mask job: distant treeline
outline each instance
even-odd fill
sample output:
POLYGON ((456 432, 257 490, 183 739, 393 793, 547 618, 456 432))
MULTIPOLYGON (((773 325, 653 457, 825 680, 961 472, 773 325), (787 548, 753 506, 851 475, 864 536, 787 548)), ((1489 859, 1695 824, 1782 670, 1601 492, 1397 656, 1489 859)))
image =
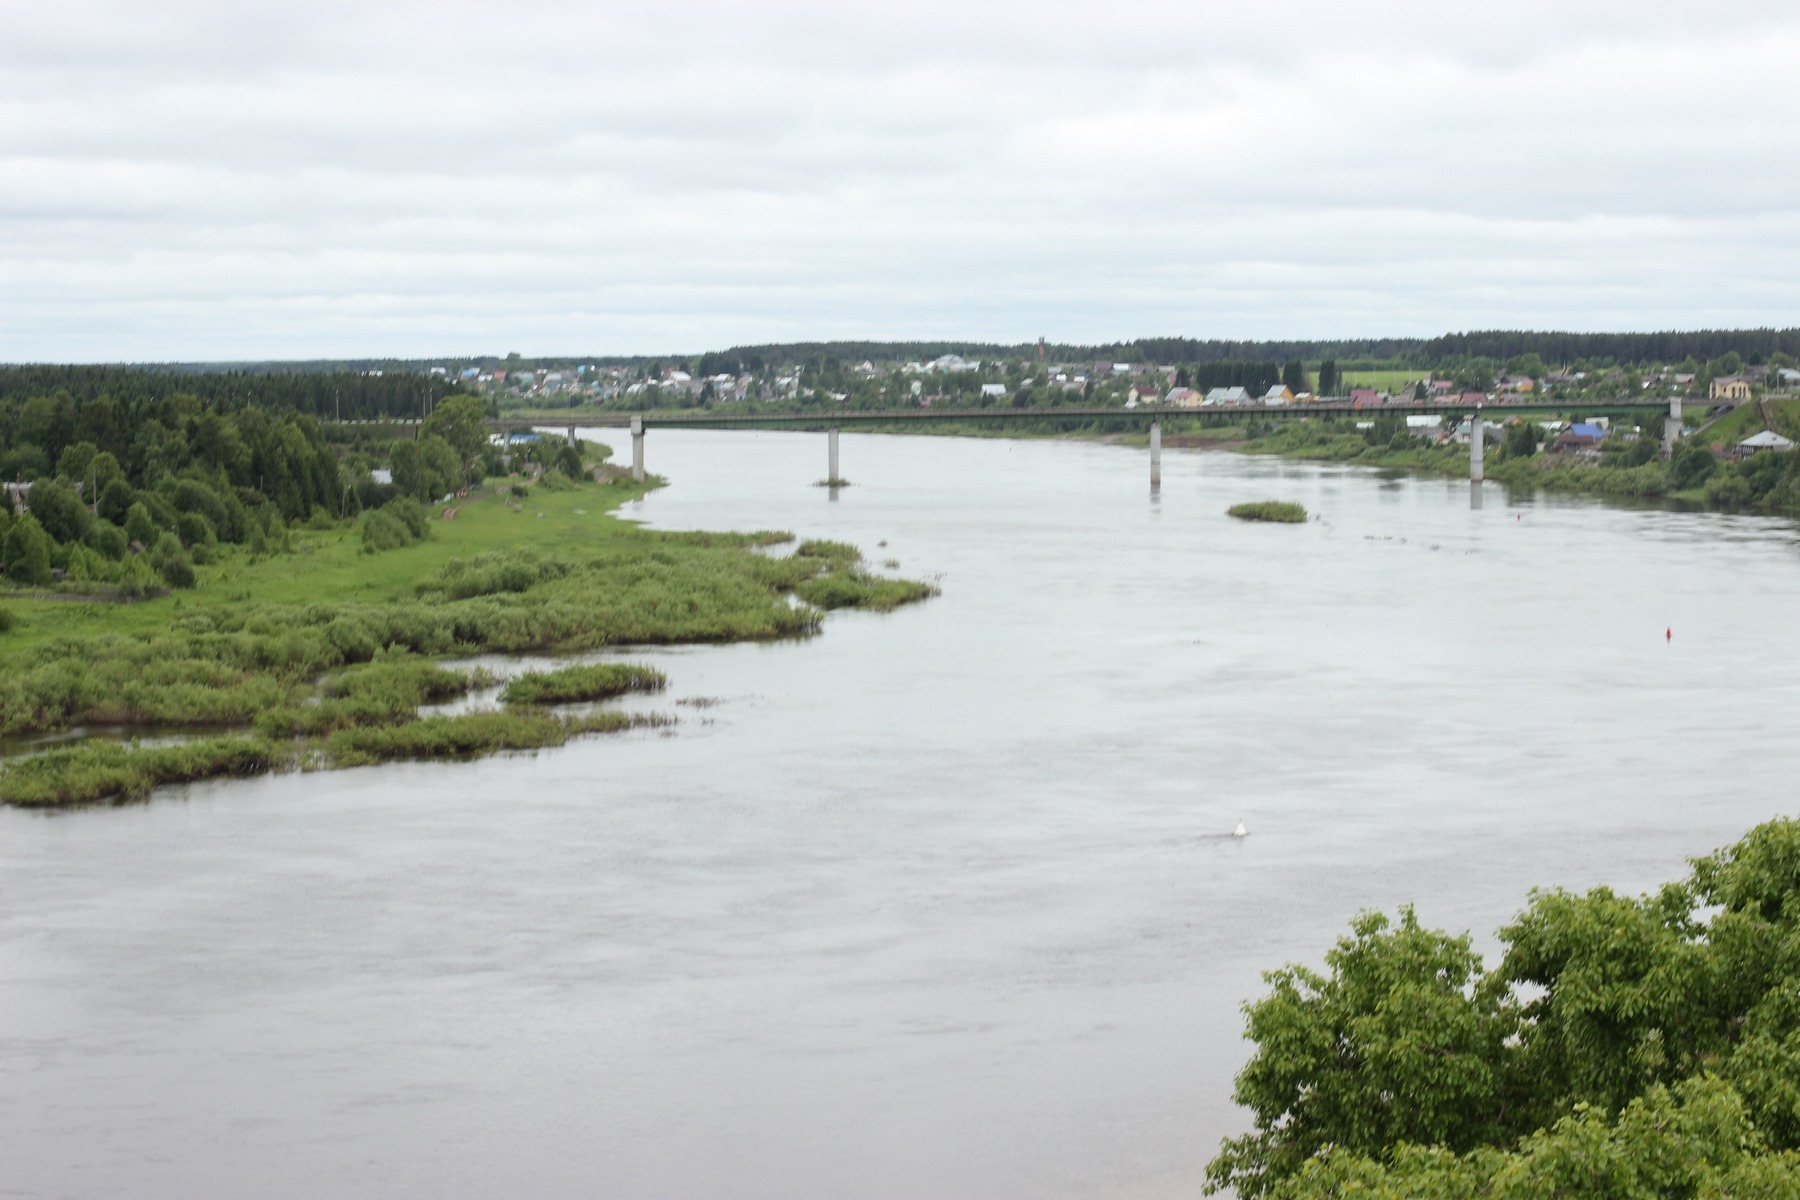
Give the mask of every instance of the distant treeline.
MULTIPOLYGON (((860 363, 926 362, 946 354, 985 360, 1034 360, 1039 344, 940 340, 768 343, 693 354, 660 355, 450 356, 417 360, 385 359, 234 363, 175 363, 98 366, 0 366, 0 398, 62 388, 78 398, 99 395, 160 397, 180 390, 213 402, 239 399, 328 417, 341 399, 344 417, 419 415, 423 404, 460 390, 456 380, 428 374, 430 367, 479 366, 482 370, 561 369, 583 364, 606 364, 653 375, 663 366, 679 366, 702 375, 754 373, 797 364, 816 371, 860 363)), ((1468 331, 1431 338, 1380 338, 1265 341, 1155 337, 1112 343, 1045 343, 1042 353, 1049 362, 1078 364, 1107 361, 1166 366, 1336 360, 1342 368, 1447 368, 1477 358, 1499 363, 1534 354, 1550 367, 1584 361, 1597 365, 1704 363, 1735 353, 1746 363, 1759 365, 1778 353, 1800 357, 1800 328, 1609 333, 1517 330, 1468 331)))
MULTIPOLYGON (((1058 362, 1117 361, 1163 365, 1225 363, 1262 365, 1271 362, 1336 360, 1344 364, 1382 362, 1427 368, 1478 357, 1500 361, 1536 353, 1547 364, 1569 364, 1581 359, 1618 364, 1679 363, 1689 358, 1703 363, 1735 352, 1748 363, 1762 362, 1775 353, 1800 354, 1800 328, 1738 330, 1665 331, 1646 333, 1583 333, 1518 330, 1473 331, 1436 337, 1260 341, 1159 337, 1107 344, 1045 343, 1045 358, 1058 362)), ((759 369, 768 365, 818 361, 925 361, 949 353, 971 358, 1034 358, 1039 350, 1035 343, 1007 344, 945 341, 937 342, 816 342, 742 346, 702 355, 695 360, 704 373, 759 369)))
POLYGON ((104 397, 128 408, 165 401, 177 395, 192 396, 220 412, 246 406, 312 415, 324 419, 414 418, 422 417, 429 406, 465 390, 455 381, 414 373, 365 374, 346 371, 310 372, 297 368, 280 374, 114 365, 32 365, 0 367, 0 404, 62 393, 77 403, 104 397))
POLYGON ((1417 353, 1421 365, 1434 365, 1451 360, 1479 357, 1502 361, 1521 355, 1536 354, 1547 364, 1566 364, 1582 359, 1618 364, 1676 364, 1690 358, 1701 364, 1734 352, 1747 362, 1760 363, 1775 353, 1800 354, 1800 328, 1746 330, 1667 331, 1647 333, 1573 333, 1550 331, 1483 331, 1444 335, 1422 343, 1417 353))
MULTIPOLYGON (((1271 360, 1335 358, 1343 360, 1391 360, 1423 347, 1422 339, 1266 342, 1152 338, 1129 342, 1093 345, 1046 343, 1043 350, 1047 361, 1070 363, 1108 361, 1169 365, 1196 363, 1242 363, 1260 366, 1271 360)), ((702 374, 761 370, 767 366, 800 363, 926 361, 948 354, 977 359, 1036 359, 1037 343, 1004 344, 944 341, 940 342, 844 342, 792 343, 743 346, 703 354, 694 361, 702 374)), ((1250 383, 1234 379, 1224 387, 1250 383)), ((1268 382, 1279 378, 1278 367, 1268 382)))
POLYGON ((1273 361, 1202 361, 1192 371, 1193 387, 1203 392, 1220 387, 1228 388, 1242 386, 1253 395, 1261 395, 1284 378, 1281 363, 1273 361))

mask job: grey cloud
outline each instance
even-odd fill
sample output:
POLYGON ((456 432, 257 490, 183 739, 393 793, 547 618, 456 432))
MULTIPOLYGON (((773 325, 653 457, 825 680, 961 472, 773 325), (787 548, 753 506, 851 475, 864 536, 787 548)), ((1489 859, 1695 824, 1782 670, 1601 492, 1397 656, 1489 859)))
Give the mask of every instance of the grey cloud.
POLYGON ((1800 294, 1800 104, 1788 79, 1800 54, 1800 17, 1786 4, 1308 4, 940 4, 662 5, 10 4, 0 59, 0 357, 189 357, 435 352, 482 345, 671 350, 769 337, 941 335, 1096 338, 1154 331, 1217 335, 1412 332, 1501 324, 1632 327, 1792 321, 1800 294))

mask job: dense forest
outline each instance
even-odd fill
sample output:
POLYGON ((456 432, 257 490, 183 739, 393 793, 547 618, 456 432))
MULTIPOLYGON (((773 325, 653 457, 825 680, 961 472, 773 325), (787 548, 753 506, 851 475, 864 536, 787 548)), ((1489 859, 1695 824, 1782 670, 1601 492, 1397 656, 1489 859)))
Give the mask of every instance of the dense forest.
POLYGON ((188 396, 215 410, 229 411, 245 407, 313 415, 323 420, 422 419, 441 399, 465 393, 458 382, 416 373, 363 373, 342 370, 308 371, 302 363, 284 371, 190 370, 112 365, 35 365, 0 367, 0 406, 8 407, 35 397, 61 394, 80 404, 106 397, 116 411, 132 411, 179 396, 188 396))
MULTIPOLYGON (((194 584, 194 564, 204 564, 224 544, 245 546, 251 555, 284 551, 292 524, 340 521, 371 509, 363 527, 370 549, 385 549, 419 536, 417 505, 504 469, 500 449, 490 444, 483 401, 471 395, 440 396, 413 438, 372 427, 365 440, 345 442, 355 427, 340 427, 333 443, 313 409, 332 400, 330 381, 367 385, 351 395, 370 408, 407 402, 408 392, 428 385, 417 377, 261 376, 162 377, 120 368, 25 368, 5 372, 0 397, 0 477, 10 488, 0 502, 0 573, 8 586, 36 588, 65 584, 87 593, 133 598, 194 584), (377 482, 370 468, 386 463, 393 482, 377 482)), ((579 451, 559 440, 515 452, 576 475, 584 469, 579 451)))
MULTIPOLYGON (((1043 351, 1049 360, 1074 362, 1107 360, 1164 365, 1216 362, 1247 362, 1332 359, 1358 363, 1388 362, 1426 368, 1475 357, 1503 360, 1534 353, 1548 363, 1568 363, 1583 359, 1621 364, 1676 363, 1691 357, 1704 362, 1734 352, 1750 363, 1760 363, 1773 353, 1800 354, 1800 328, 1768 329, 1638 333, 1573 333, 1553 331, 1475 331, 1432 338, 1370 338, 1266 341, 1155 337, 1101 344, 1047 343, 1043 351)), ((702 373, 760 369, 766 364, 832 359, 843 361, 925 360, 950 353, 977 358, 1035 359, 1039 347, 1032 343, 1006 344, 943 341, 939 342, 847 342, 773 344, 735 347, 697 357, 702 373)))

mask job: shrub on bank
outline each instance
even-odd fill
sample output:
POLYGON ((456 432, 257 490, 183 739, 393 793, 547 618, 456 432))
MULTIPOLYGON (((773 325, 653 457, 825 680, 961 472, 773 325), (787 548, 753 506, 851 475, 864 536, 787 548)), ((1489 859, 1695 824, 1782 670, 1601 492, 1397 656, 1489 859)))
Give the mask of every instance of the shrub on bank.
POLYGON ((881 577, 859 571, 843 570, 833 572, 799 583, 795 589, 796 594, 807 603, 826 610, 853 607, 879 611, 889 611, 903 604, 933 596, 935 590, 931 585, 916 581, 881 577))
POLYGON ((549 672, 527 674, 512 679, 501 693, 501 700, 508 704, 531 705, 550 705, 607 699, 633 692, 661 691, 667 684, 666 675, 653 668, 634 664, 602 663, 572 666, 549 672))
POLYGON ((333 733, 324 743, 324 754, 333 766, 348 767, 406 759, 462 759, 509 750, 528 750, 561 745, 577 733, 616 732, 646 721, 617 711, 566 719, 538 712, 517 710, 430 717, 388 728, 348 729, 333 733))
POLYGON ((200 740, 175 746, 135 747, 99 739, 6 762, 0 768, 0 801, 23 807, 56 807, 140 797, 156 786, 209 778, 252 776, 268 772, 294 760, 294 752, 261 738, 227 737, 200 740))
POLYGON ((842 542, 818 539, 810 539, 800 543, 793 552, 796 558, 809 558, 822 560, 835 566, 847 567, 861 560, 861 551, 852 544, 842 542))

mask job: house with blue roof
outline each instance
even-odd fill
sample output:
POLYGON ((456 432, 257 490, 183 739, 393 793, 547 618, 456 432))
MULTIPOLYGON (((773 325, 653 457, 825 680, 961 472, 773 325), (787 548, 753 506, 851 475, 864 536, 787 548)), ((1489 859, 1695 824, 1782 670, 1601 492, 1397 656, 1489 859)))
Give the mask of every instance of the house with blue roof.
POLYGON ((1598 424, 1577 421, 1561 432, 1551 444, 1550 449, 1556 452, 1586 452, 1597 453, 1600 446, 1607 435, 1607 430, 1598 424))

